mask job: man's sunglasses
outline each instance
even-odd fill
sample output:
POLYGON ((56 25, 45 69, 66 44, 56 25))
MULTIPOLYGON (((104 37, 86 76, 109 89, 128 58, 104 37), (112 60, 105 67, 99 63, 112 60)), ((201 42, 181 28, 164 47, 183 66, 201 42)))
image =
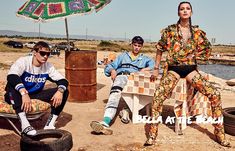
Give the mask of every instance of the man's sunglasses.
POLYGON ((51 52, 39 51, 38 51, 41 56, 44 57, 45 55, 50 56, 51 52))

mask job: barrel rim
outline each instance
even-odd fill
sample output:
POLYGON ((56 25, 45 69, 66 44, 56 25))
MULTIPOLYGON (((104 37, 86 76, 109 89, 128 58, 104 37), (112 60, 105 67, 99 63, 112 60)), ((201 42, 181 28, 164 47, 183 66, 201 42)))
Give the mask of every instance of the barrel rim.
POLYGON ((65 51, 65 53, 69 53, 74 52, 74 53, 78 52, 83 53, 88 53, 86 52, 91 53, 97 53, 97 50, 79 50, 77 51, 65 51))

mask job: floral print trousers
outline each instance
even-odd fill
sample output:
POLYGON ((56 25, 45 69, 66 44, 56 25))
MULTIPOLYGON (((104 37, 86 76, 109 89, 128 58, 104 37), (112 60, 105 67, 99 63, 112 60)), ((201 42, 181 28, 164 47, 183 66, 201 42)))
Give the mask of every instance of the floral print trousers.
MULTIPOLYGON (((200 74, 196 74, 192 79, 192 86, 196 89, 203 94, 208 97, 208 98, 211 103, 212 113, 212 117, 214 118, 218 118, 223 116, 222 113, 221 99, 220 92, 208 81, 201 75, 200 74)), ((168 95, 172 92, 178 81, 178 80, 174 74, 170 72, 168 72, 166 76, 162 77, 159 87, 155 91, 153 100, 152 105, 152 112, 151 112, 153 117, 156 118, 161 115, 162 111, 163 103, 166 99, 168 95)), ((214 133, 218 142, 222 142, 225 138, 224 130, 224 126, 220 124, 213 124, 214 128, 215 128, 214 133)), ((150 128, 147 137, 151 138, 151 139, 155 140, 158 134, 158 123, 153 123, 155 124, 150 124, 150 128)))

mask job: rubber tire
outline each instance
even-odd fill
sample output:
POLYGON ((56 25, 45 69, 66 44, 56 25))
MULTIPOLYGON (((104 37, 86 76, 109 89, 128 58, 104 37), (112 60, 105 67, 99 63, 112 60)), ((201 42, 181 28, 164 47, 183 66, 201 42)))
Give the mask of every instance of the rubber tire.
POLYGON ((227 107, 229 108, 225 108, 223 109, 224 123, 224 128, 226 133, 231 135, 235 136, 235 107, 227 107))
POLYGON ((72 140, 72 136, 70 132, 63 130, 55 129, 57 130, 38 130, 36 135, 34 136, 32 136, 22 135, 20 142, 20 146, 22 151, 62 151, 68 151, 72 148, 73 144, 72 140), (51 141, 46 141, 48 142, 43 141, 39 141, 46 138, 58 138, 58 139, 51 141))

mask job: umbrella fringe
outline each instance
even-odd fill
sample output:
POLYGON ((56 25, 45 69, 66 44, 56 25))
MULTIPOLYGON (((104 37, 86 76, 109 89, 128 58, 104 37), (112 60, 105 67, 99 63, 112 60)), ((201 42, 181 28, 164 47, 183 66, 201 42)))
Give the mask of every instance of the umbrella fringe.
POLYGON ((96 11, 97 12, 107 5, 112 1, 110 0, 109 0, 105 2, 102 6, 97 9, 95 9, 96 11))
POLYGON ((29 6, 31 1, 29 1, 25 2, 23 6, 17 11, 17 16, 23 17, 25 18, 29 18, 38 22, 45 22, 60 19, 60 18, 64 19, 70 16, 79 15, 86 15, 91 13, 95 10, 97 13, 100 10, 112 1, 113 0, 99 0, 99 5, 89 4, 88 10, 84 10, 83 12, 76 12, 69 14, 62 14, 59 16, 49 17, 48 15, 46 18, 42 17, 41 18, 38 11, 37 14, 39 15, 34 15, 34 11, 37 11, 38 7, 40 7, 40 5, 35 8, 30 8, 36 10, 32 10, 31 14, 27 14, 29 13, 27 9, 28 9, 29 6))
POLYGON ((68 17, 80 15, 80 16, 87 15, 93 12, 94 10, 93 8, 91 11, 82 13, 76 13, 61 17, 48 19, 46 20, 40 18, 38 19, 33 18, 20 14, 16 13, 16 16, 25 18, 31 20, 33 20, 37 22, 41 22, 44 23, 57 20, 62 19, 64 19, 68 17))
POLYGON ((36 22, 44 22, 44 21, 32 18, 31 18, 27 16, 16 13, 17 18, 18 17, 21 17, 26 19, 35 21, 36 22))

